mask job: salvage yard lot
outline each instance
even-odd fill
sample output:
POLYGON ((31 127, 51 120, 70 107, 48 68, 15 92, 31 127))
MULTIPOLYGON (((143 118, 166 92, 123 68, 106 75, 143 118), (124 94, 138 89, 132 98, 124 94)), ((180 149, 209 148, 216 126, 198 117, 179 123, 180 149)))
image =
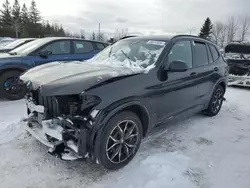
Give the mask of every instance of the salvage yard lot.
POLYGON ((237 88, 228 88, 226 95, 226 100, 223 105, 222 109, 218 116, 211 118, 198 114, 191 118, 167 125, 166 129, 158 131, 144 140, 138 153, 132 162, 127 166, 119 171, 109 172, 105 171, 101 167, 90 162, 70 162, 62 161, 46 153, 47 147, 41 144, 33 138, 28 136, 22 128, 21 120, 26 114, 26 109, 23 100, 17 101, 0 101, 0 188, 68 188, 72 187, 76 188, 80 187, 135 188, 191 188, 195 187, 208 188, 249 188, 250 186, 250 116, 250 90, 237 88))

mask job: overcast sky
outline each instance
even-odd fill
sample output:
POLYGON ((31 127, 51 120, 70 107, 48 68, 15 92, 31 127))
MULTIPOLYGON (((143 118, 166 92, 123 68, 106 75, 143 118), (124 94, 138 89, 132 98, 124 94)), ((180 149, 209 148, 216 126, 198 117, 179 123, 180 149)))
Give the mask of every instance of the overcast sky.
MULTIPOLYGON (((226 21, 228 17, 233 15, 236 16, 244 14, 250 15, 250 0, 36 0, 39 9, 44 19, 46 19, 60 23, 68 30, 79 33, 82 28, 87 32, 97 31, 98 27, 98 23, 101 23, 101 30, 105 33, 111 33, 120 28, 128 28, 129 33, 155 34, 174 33, 189 33, 191 29, 193 34, 198 32, 206 17, 210 17, 214 23, 216 20, 226 21)), ((31 0, 19 0, 21 3, 25 2, 29 5, 31 0)), ((0 0, 1 3, 5 0, 0 0)), ((13 2, 15 0, 9 0, 13 2)))

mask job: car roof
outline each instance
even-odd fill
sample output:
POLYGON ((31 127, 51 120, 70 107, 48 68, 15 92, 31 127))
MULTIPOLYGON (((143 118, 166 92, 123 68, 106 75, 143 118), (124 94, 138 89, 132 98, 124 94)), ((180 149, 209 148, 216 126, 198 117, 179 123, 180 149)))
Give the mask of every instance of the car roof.
POLYGON ((250 54, 250 44, 236 43, 228 43, 230 44, 226 45, 225 49, 225 53, 239 53, 246 54, 250 54))
POLYGON ((98 41, 83 39, 79 38, 67 37, 46 37, 44 38, 39 38, 41 39, 48 42, 58 40, 79 40, 91 42, 99 43, 103 43, 108 44, 105 42, 98 41))
POLYGON ((182 35, 171 34, 167 35, 160 35, 144 36, 132 36, 126 39, 122 39, 125 40, 129 40, 134 38, 138 39, 147 40, 154 40, 165 41, 169 41, 176 38, 187 38, 194 39, 206 42, 213 44, 214 44, 214 43, 208 40, 201 38, 197 36, 191 35, 182 35))

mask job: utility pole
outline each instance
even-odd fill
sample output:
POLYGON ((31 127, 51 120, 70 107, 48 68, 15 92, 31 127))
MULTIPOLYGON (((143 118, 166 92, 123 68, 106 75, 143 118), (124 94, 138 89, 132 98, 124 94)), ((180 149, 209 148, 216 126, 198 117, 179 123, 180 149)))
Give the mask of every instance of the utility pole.
POLYGON ((100 41, 100 22, 99 25, 98 33, 99 33, 98 35, 99 37, 98 36, 99 40, 100 41))

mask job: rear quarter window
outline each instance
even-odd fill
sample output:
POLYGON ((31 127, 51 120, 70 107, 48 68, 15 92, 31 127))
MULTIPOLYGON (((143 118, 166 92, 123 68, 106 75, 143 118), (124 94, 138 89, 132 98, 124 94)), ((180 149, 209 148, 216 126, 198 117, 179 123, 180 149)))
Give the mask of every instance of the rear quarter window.
POLYGON ((96 43, 96 45, 99 50, 103 50, 105 47, 105 45, 101 43, 96 43))
POLYGON ((211 50, 211 51, 214 61, 216 61, 219 57, 220 56, 218 51, 215 46, 211 45, 209 45, 211 50))
POLYGON ((194 63, 195 67, 198 67, 206 65, 209 63, 208 56, 207 47, 205 43, 201 42, 194 42, 194 53, 195 51, 194 58, 194 63))
POLYGON ((73 43, 74 53, 78 54, 91 52, 92 50, 93 52, 94 48, 91 42, 85 41, 73 41, 73 43))

